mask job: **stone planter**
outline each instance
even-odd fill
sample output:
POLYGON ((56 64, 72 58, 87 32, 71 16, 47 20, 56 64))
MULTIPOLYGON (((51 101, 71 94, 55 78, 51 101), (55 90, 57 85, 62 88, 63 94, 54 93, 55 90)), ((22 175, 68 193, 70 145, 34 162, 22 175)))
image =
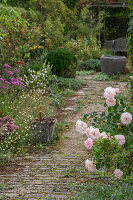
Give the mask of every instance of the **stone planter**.
POLYGON ((123 72, 124 74, 124 69, 126 66, 126 57, 124 56, 103 56, 100 58, 101 66, 101 71, 102 73, 106 73, 108 75, 114 75, 118 73, 122 74, 123 72))
POLYGON ((34 138, 35 143, 43 143, 48 142, 53 139, 53 136, 55 127, 57 120, 55 119, 44 117, 41 122, 37 119, 35 121, 32 125, 34 133, 35 133, 34 138))

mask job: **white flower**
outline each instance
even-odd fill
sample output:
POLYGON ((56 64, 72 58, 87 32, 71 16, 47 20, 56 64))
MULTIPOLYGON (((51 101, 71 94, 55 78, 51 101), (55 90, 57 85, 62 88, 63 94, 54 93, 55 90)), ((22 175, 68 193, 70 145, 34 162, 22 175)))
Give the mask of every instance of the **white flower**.
POLYGON ((120 179, 122 177, 123 173, 120 169, 115 169, 114 174, 116 178, 120 179))
POLYGON ((111 98, 115 96, 116 95, 116 91, 115 88, 109 87, 107 87, 104 91, 104 97, 107 98, 111 98))
POLYGON ((107 98, 106 101, 107 106, 115 106, 116 104, 116 99, 113 97, 109 98, 107 98))
POLYGON ((93 163, 94 162, 87 159, 85 162, 85 168, 90 172, 97 172, 98 171, 93 163))
POLYGON ((131 123, 132 119, 132 115, 130 113, 126 112, 122 114, 120 120, 121 118, 121 123, 125 125, 129 125, 131 123))
POLYGON ((125 136, 121 135, 115 135, 115 139, 119 141, 117 142, 121 145, 123 145, 125 142, 125 136))
POLYGON ((76 123, 76 131, 83 135, 83 134, 87 134, 86 133, 87 124, 83 122, 80 120, 79 119, 76 123))
POLYGON ((100 135, 100 138, 101 136, 104 140, 105 138, 108 139, 108 135, 104 132, 103 131, 100 135))
POLYGON ((98 128, 93 128, 91 125, 90 127, 86 129, 86 135, 89 137, 94 140, 99 138, 100 137, 100 133, 98 128))

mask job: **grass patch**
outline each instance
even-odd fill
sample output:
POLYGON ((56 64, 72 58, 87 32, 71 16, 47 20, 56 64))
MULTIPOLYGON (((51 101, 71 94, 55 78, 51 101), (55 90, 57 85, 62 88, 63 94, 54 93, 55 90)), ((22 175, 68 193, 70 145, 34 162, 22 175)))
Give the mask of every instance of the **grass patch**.
POLYGON ((99 73, 98 73, 91 78, 91 80, 98 81, 103 81, 110 80, 110 77, 108 75, 101 72, 99 73))
POLYGON ((78 200, 102 200, 104 199, 109 200, 113 199, 114 200, 132 200, 133 194, 133 188, 130 184, 130 186, 127 184, 117 184, 113 185, 107 184, 96 184, 98 185, 92 184, 81 184, 79 190, 80 191, 76 198, 73 199, 78 200))
POLYGON ((128 82, 128 78, 129 79, 127 75, 121 74, 122 75, 118 74, 116 75, 114 75, 109 78, 112 80, 117 80, 121 82, 128 82))
POLYGON ((76 75, 79 76, 84 76, 94 74, 97 72, 93 70, 88 70, 90 71, 76 71, 76 75))

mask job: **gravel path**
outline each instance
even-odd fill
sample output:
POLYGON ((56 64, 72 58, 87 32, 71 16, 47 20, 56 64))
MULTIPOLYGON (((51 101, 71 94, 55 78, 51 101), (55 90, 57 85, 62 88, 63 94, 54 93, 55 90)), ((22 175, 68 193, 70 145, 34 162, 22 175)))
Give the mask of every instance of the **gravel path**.
POLYGON ((94 175, 89 174, 84 168, 84 162, 89 156, 83 144, 86 137, 78 134, 75 130, 75 124, 78 119, 82 118, 84 113, 88 113, 94 111, 101 112, 104 110, 103 106, 104 100, 103 95, 103 91, 106 87, 110 86, 115 87, 119 87, 122 92, 127 93, 127 83, 123 82, 101 82, 92 81, 91 76, 77 77, 78 78, 83 78, 87 80, 87 85, 76 93, 75 97, 68 97, 65 102, 65 106, 62 110, 62 114, 67 116, 70 127, 62 133, 61 141, 54 145, 39 153, 31 153, 23 158, 18 158, 17 165, 13 166, 9 166, 4 169, 0 169, 0 183, 4 183, 9 186, 7 190, 0 191, 0 199, 24 200, 28 199, 35 200, 43 199, 47 199, 51 200, 56 199, 60 200, 71 199, 74 197, 75 193, 72 188, 72 184, 77 184, 89 181, 94 178, 94 175))

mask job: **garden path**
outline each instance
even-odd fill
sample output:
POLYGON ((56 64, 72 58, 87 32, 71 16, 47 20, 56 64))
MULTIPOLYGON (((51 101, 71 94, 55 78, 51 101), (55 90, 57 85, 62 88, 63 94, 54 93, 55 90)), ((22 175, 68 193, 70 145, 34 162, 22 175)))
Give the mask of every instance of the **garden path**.
POLYGON ((90 182, 96 177, 88 173, 84 168, 84 164, 85 160, 89 157, 86 150, 84 146, 84 140, 87 138, 75 132, 75 124, 78 119, 82 118, 84 113, 94 112, 92 111, 102 112, 104 108, 103 107, 104 100, 103 93, 104 89, 109 86, 115 87, 119 87, 121 91, 127 92, 126 85, 128 84, 124 82, 113 81, 103 82, 91 81, 91 75, 87 76, 77 77, 86 79, 87 83, 85 87, 77 91, 75 96, 66 99, 64 106, 60 111, 60 118, 67 117, 70 127, 62 132, 61 141, 51 147, 48 147, 44 150, 35 153, 31 153, 23 158, 18 158, 17 163, 11 166, 8 166, 3 169, 0 169, 0 182, 4 183, 8 186, 7 190, 3 190, 0 195, 0 199, 24 200, 29 199, 33 200, 46 199, 55 199, 59 200, 72 199, 76 194, 73 190, 72 184, 80 184, 84 182, 90 182))

